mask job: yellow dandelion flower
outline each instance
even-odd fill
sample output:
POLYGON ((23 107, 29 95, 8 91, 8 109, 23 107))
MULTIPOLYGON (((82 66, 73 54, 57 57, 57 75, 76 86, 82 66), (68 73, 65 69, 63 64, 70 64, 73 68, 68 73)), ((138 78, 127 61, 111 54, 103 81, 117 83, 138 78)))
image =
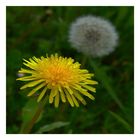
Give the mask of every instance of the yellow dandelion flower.
POLYGON ((79 101, 85 105, 86 103, 85 98, 84 100, 83 95, 87 96, 88 97, 93 100, 94 100, 94 96, 89 93, 89 91, 96 92, 96 90, 92 85, 98 84, 98 82, 90 79, 95 74, 91 74, 85 69, 80 69, 80 64, 77 62, 73 62, 75 61, 71 58, 63 57, 60 57, 57 54, 53 55, 49 56, 51 57, 41 57, 40 59, 35 57, 30 58, 29 61, 28 61, 24 59, 24 63, 22 63, 30 69, 26 69, 22 68, 19 71, 19 73, 28 74, 28 76, 24 76, 17 79, 17 80, 26 81, 31 81, 26 84, 20 88, 21 90, 30 87, 34 87, 28 94, 27 96, 31 96, 37 92, 39 90, 41 90, 37 100, 38 102, 46 95, 44 94, 48 94, 47 90, 50 90, 49 99, 49 103, 53 103, 53 101, 56 108, 57 106, 58 108, 60 99, 61 99, 64 104, 67 100, 73 108, 74 106, 79 107, 79 101))

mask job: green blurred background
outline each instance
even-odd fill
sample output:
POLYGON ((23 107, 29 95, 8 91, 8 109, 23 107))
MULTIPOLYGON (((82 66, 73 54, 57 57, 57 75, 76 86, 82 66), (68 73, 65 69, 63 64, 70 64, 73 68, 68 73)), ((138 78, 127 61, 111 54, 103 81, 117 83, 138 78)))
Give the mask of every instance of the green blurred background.
POLYGON ((22 61, 23 57, 27 59, 33 56, 39 57, 48 54, 57 53, 63 56, 71 57, 82 63, 83 54, 79 53, 74 49, 71 46, 68 42, 68 33, 70 25, 77 17, 85 15, 94 15, 106 18, 114 24, 119 34, 119 44, 115 51, 111 54, 102 58, 95 58, 97 59, 90 58, 90 60, 84 63, 83 67, 87 69, 92 73, 95 73, 95 79, 100 82, 97 87, 97 91, 94 95, 96 99, 93 101, 87 98, 87 106, 82 105, 78 108, 71 108, 69 104, 60 103, 59 109, 54 108, 54 105, 47 104, 43 113, 38 121, 35 125, 31 133, 72 134, 101 134, 134 133, 134 40, 134 29, 133 25, 134 19, 134 8, 132 7, 78 7, 16 7, 12 6, 6 8, 7 46, 7 96, 7 104, 6 133, 18 133, 25 122, 29 119, 35 108, 36 104, 34 101, 35 97, 29 98, 26 96, 29 90, 20 91, 20 87, 23 83, 15 80, 18 76, 17 71, 23 66, 22 61))

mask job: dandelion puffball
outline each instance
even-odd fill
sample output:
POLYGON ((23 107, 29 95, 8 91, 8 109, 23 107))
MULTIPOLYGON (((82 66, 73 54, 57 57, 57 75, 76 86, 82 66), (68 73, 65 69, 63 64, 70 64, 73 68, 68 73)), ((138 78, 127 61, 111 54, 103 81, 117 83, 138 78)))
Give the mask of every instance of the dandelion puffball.
POLYGON ((90 55, 94 57, 102 57, 102 56, 110 54, 112 52, 113 52, 117 45, 118 41, 118 35, 116 31, 114 26, 108 21, 102 18, 93 16, 86 16, 76 19, 76 21, 72 23, 69 32, 69 41, 72 45, 75 48, 80 52, 82 52, 88 55, 90 55))

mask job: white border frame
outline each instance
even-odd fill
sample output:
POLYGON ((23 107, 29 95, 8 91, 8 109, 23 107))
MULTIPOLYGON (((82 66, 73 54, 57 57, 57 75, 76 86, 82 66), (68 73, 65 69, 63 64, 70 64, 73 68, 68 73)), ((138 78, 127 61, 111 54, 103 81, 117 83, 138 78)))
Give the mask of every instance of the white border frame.
POLYGON ((140 57, 140 42, 139 44, 140 36, 140 8, 138 4, 138 0, 136 4, 136 0, 84 0, 86 1, 78 0, 0 0, 0 36, 0 54, 0 78, 1 82, 0 87, 1 85, 0 102, 0 114, 1 112, 0 119, 0 123, 1 121, 0 128, 0 132, 1 136, 0 137, 2 140, 5 139, 12 139, 16 140, 23 139, 30 140, 33 138, 34 140, 43 139, 56 139, 60 138, 61 140, 65 139, 69 140, 74 139, 88 139, 101 140, 99 139, 121 140, 128 139, 126 140, 134 139, 134 140, 140 137, 139 130, 140 132, 140 108, 139 110, 140 104, 139 82, 140 70, 140 61, 139 63, 140 57), (135 114, 134 119, 135 117, 135 123, 134 130, 135 134, 128 134, 123 135, 117 134, 116 135, 112 134, 92 134, 88 135, 84 134, 80 135, 50 135, 37 135, 39 134, 31 135, 27 135, 19 134, 21 135, 13 134, 6 134, 6 6, 135 6, 135 114))

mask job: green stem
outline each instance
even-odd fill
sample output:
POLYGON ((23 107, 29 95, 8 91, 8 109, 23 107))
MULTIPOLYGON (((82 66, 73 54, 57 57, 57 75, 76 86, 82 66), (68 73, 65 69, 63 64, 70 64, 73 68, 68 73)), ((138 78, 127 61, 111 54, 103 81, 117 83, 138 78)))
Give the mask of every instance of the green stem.
POLYGON ((85 55, 82 56, 81 66, 83 69, 84 67, 87 62, 88 57, 85 55))
POLYGON ((44 100, 40 102, 39 106, 38 107, 36 112, 31 120, 26 124, 21 132, 23 134, 29 134, 33 127, 35 123, 39 117, 44 108, 45 105, 47 100, 47 95, 44 100))
POLYGON ((119 99, 116 92, 115 91, 110 82, 110 80, 109 75, 108 77, 106 73, 103 69, 102 71, 101 65, 99 69, 98 65, 96 64, 97 63, 89 59, 88 61, 94 69, 98 78, 101 82, 104 87, 105 89, 106 87, 106 89, 110 95, 114 100, 119 107, 124 111, 124 109, 125 109, 123 105, 119 99))
POLYGON ((100 69, 97 64, 95 64, 97 63, 93 61, 90 57, 84 55, 83 54, 82 59, 81 65, 83 68, 86 63, 90 63, 91 67, 93 67, 93 68, 95 71, 99 80, 101 81, 103 85, 111 96, 122 110, 124 111, 124 107, 121 102, 117 96, 117 95, 113 89, 113 86, 112 88, 110 81, 109 83, 110 78, 105 74, 107 73, 103 71, 101 67, 100 69))

